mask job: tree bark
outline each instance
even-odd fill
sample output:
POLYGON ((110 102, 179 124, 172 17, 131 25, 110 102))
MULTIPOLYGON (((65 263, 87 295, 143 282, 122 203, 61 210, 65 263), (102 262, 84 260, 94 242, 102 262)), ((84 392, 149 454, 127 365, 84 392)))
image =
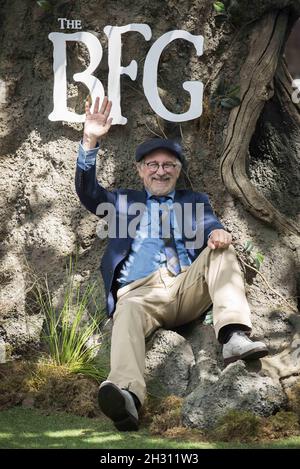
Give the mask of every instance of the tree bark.
POLYGON ((252 214, 258 218, 271 224, 281 231, 299 235, 300 231, 298 224, 289 219, 282 214, 253 186, 247 174, 247 164, 250 142, 255 130, 255 126, 266 101, 274 95, 274 77, 286 33, 288 21, 288 11, 281 11, 269 13, 255 24, 253 28, 249 53, 240 75, 241 91, 241 103, 239 107, 232 110, 229 119, 226 138, 221 163, 221 178, 226 187, 233 196, 237 197, 252 214))

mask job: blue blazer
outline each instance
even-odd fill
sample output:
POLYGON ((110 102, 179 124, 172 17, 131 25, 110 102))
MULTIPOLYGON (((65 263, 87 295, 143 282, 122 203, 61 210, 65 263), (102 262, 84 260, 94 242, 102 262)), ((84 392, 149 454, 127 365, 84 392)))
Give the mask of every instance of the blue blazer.
MULTIPOLYGON (((96 214, 97 208, 100 203, 109 202, 115 206, 117 220, 123 216, 119 213, 118 202, 120 195, 127 196, 127 201, 128 207, 133 203, 139 202, 145 204, 147 195, 145 189, 141 190, 121 189, 112 191, 108 191, 99 184, 96 177, 96 165, 85 171, 77 166, 76 170, 75 183, 76 191, 82 204, 92 213, 96 214)), ((121 237, 109 237, 107 246, 101 261, 100 268, 104 283, 106 296, 106 307, 108 316, 112 316, 115 310, 116 298, 118 287, 116 280, 123 261, 130 252, 132 242, 134 238, 129 236, 127 238, 121 237)), ((197 203, 204 203, 204 241, 202 247, 198 249, 186 249, 193 262, 206 246, 209 233, 215 229, 225 229, 213 212, 208 197, 205 193, 195 192, 188 190, 176 190, 174 200, 174 202, 180 203, 184 212, 184 203, 192 203, 192 218, 189 222, 194 231, 196 228, 196 212, 194 209, 197 203)), ((127 215, 128 224, 137 215, 127 215)), ((186 239, 184 233, 182 237, 183 241, 191 241, 190 239, 186 239)))

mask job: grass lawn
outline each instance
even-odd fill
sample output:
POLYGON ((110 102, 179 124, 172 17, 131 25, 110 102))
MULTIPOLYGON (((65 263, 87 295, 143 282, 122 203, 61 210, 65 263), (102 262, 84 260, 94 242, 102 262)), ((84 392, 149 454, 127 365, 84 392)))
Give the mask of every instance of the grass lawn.
POLYGON ((110 421, 106 419, 89 419, 62 413, 49 415, 38 411, 20 408, 14 408, 0 412, 0 449, 17 448, 68 448, 73 449, 77 448, 96 449, 121 449, 125 448, 132 449, 162 449, 225 448, 300 448, 300 437, 296 437, 277 441, 262 445, 254 445, 198 442, 181 441, 151 436, 146 429, 135 432, 121 433, 116 431, 110 421))

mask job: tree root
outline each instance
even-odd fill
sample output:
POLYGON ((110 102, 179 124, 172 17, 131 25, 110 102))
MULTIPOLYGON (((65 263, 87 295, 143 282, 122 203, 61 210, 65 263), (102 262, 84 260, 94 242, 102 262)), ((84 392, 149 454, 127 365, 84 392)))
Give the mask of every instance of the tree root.
POLYGON ((293 312, 298 313, 298 309, 296 308, 287 301, 286 298, 274 289, 271 286, 264 275, 258 270, 249 264, 247 263, 237 254, 237 256, 242 263, 242 264, 256 272, 263 280, 267 286, 270 291, 272 292, 284 301, 284 302, 293 312))

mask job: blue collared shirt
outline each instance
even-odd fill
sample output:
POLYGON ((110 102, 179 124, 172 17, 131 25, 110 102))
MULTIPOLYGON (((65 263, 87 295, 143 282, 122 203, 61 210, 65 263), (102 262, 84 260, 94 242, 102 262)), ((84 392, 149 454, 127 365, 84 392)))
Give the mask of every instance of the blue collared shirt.
MULTIPOLYGON (((162 267, 166 265, 166 259, 164 247, 164 242, 159 236, 159 205, 156 200, 151 199, 151 194, 147 189, 146 209, 143 214, 140 224, 136 232, 135 238, 132 243, 130 252, 124 262, 117 280, 122 286, 138 279, 145 277, 162 267)), ((191 264, 191 260, 181 238, 172 206, 174 201, 175 191, 168 193, 168 198, 165 203, 168 207, 170 211, 171 226, 174 230, 174 235, 175 243, 181 267, 188 266, 191 264)))
POLYGON ((89 169, 90 167, 94 166, 96 162, 96 158, 100 147, 99 144, 94 148, 90 150, 84 150, 83 146, 81 141, 79 145, 79 149, 77 161, 77 165, 82 169, 85 171, 89 169))

